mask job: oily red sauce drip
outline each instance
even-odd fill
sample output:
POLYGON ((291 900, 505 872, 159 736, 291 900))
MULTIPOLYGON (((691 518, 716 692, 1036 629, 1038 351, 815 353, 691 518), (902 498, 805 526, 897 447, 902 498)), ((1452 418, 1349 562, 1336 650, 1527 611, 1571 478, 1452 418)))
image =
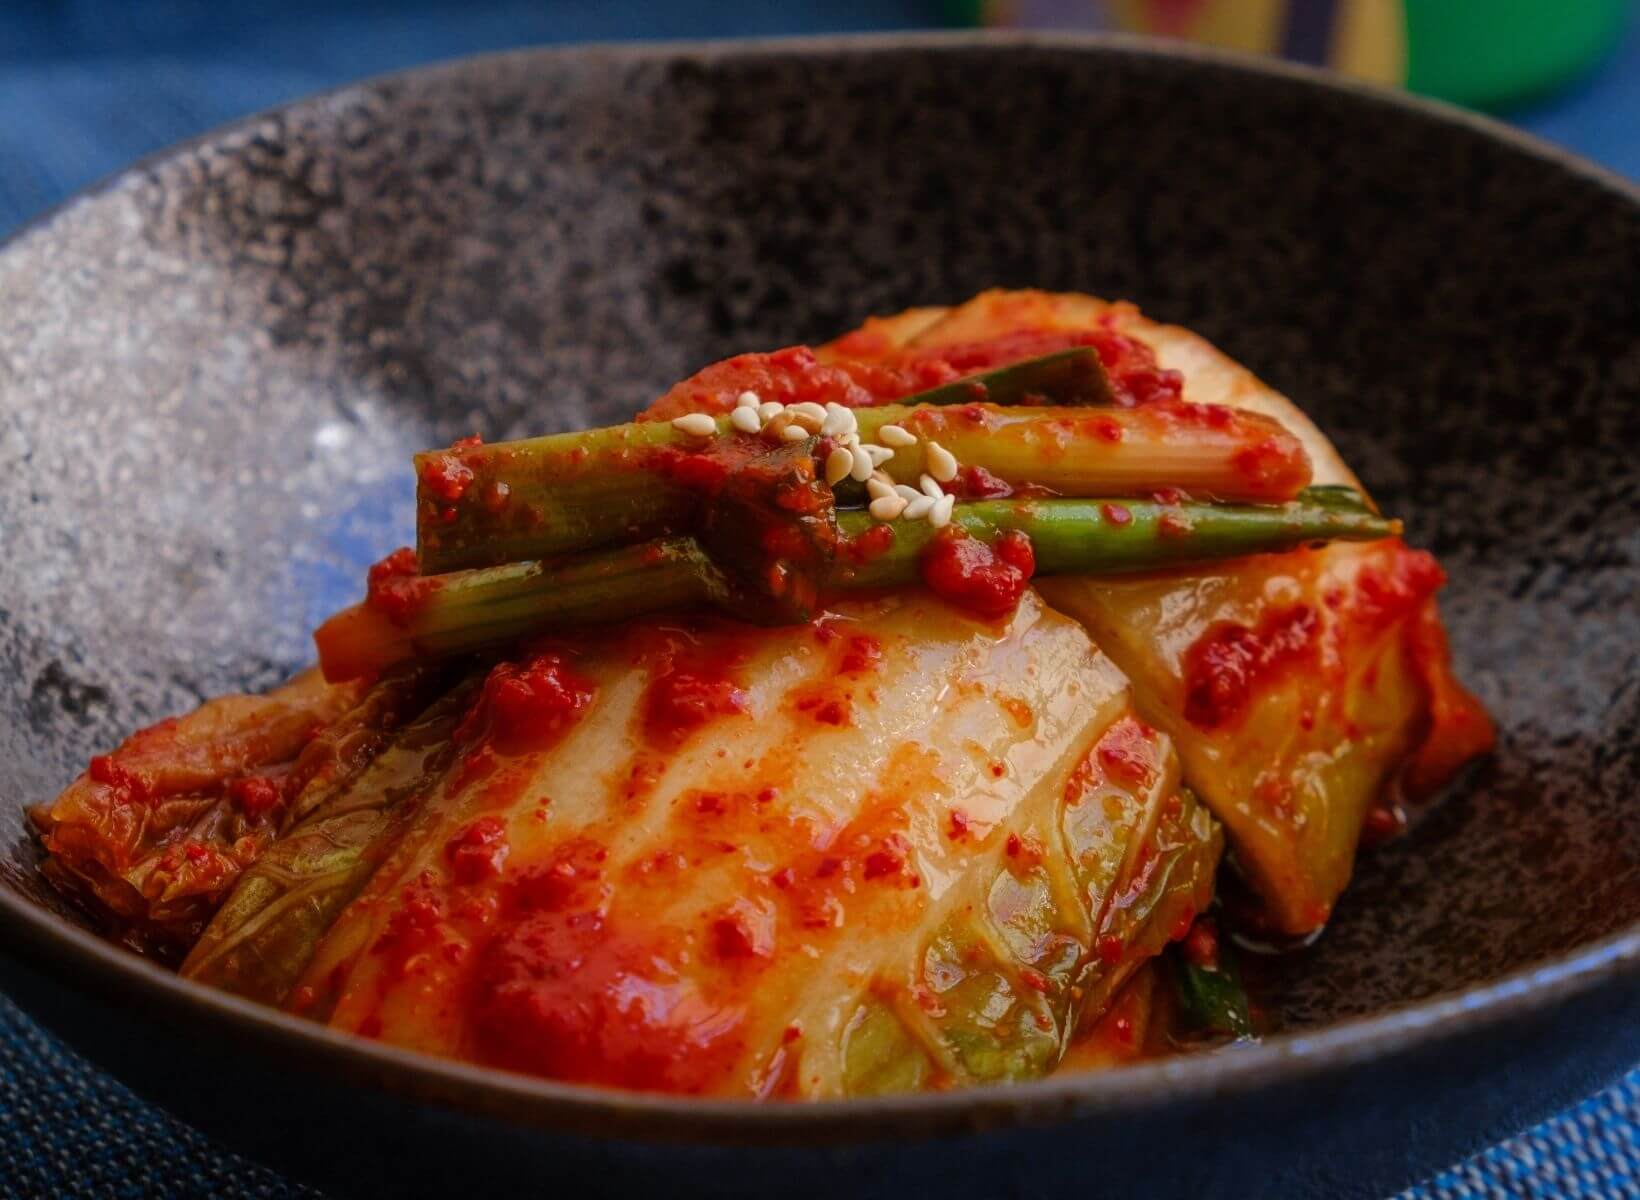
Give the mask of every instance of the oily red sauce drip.
POLYGON ((248 776, 234 781, 229 787, 229 795, 245 815, 252 818, 257 818, 268 814, 284 803, 284 795, 279 781, 265 776, 248 776))
POLYGON ((1008 498, 1016 494, 1013 486, 993 474, 981 465, 960 466, 956 478, 945 486, 945 490, 963 499, 971 500, 1008 498))
POLYGON ((486 679, 480 695, 456 731, 456 740, 467 741, 487 727, 496 750, 506 754, 540 751, 551 747, 572 728, 596 696, 596 686, 574 670, 563 653, 547 651, 536 653, 520 661, 497 664, 486 679))
POLYGON ((1274 490, 1290 490, 1294 492, 1309 483, 1311 477, 1310 464, 1301 444, 1291 436, 1261 437, 1232 455, 1232 467, 1250 483, 1274 490))
POLYGON ((1312 653, 1319 629, 1319 620, 1314 608, 1300 604, 1267 613, 1255 630, 1236 622, 1219 622, 1209 628, 1185 653, 1185 716, 1203 730, 1222 728, 1242 716, 1259 686, 1312 653))
POLYGON ((917 896, 922 885, 905 832, 909 819, 901 807, 890 805, 866 811, 821 845, 796 848, 788 859, 766 877, 791 927, 804 931, 810 939, 844 927, 850 904, 866 903, 865 890, 878 897, 897 892, 917 896))
POLYGON ((861 566, 885 554, 893 547, 895 536, 894 528, 886 523, 874 525, 854 536, 843 540, 839 545, 839 553, 847 561, 861 566))
MULTIPOLYGON (((498 1065, 566 1080, 681 1093, 700 1093, 719 1081, 743 1049, 737 1033, 745 1015, 737 1006, 715 1002, 681 974, 652 935, 617 918, 609 906, 609 889, 602 879, 604 850, 585 838, 563 845, 549 863, 525 873, 505 890, 502 931, 483 949, 474 994, 474 1018, 483 1057, 498 1065)), ((748 928, 747 936, 754 951, 758 932, 748 928)))
POLYGON ((1158 769, 1154 731, 1135 718, 1125 717, 1113 724, 1097 743, 1095 752, 1099 766, 1106 777, 1127 787, 1149 787, 1158 769))
POLYGON ((1169 510, 1161 513, 1157 520, 1157 533, 1161 539, 1182 539, 1190 536, 1195 528, 1190 517, 1181 510, 1169 510))
POLYGON ((145 773, 126 767, 115 755, 98 755, 89 761, 87 774, 92 781, 110 788, 116 801, 132 803, 143 803, 152 799, 154 790, 151 780, 145 773))
POLYGON ((720 915, 710 921, 709 930, 712 949, 717 958, 726 962, 769 961, 774 955, 776 939, 776 915, 770 903, 741 898, 728 905, 720 915))
POLYGON ((369 568, 366 606, 386 616, 396 625, 407 626, 428 598, 443 585, 438 577, 424 577, 419 574, 415 550, 402 546, 369 568))
POLYGON ((880 639, 872 635, 863 634, 850 636, 838 664, 839 673, 845 675, 855 675, 877 670, 882 663, 883 649, 880 639))
POLYGON ((474 884, 500 875, 510 849, 505 824, 497 816, 487 815, 474 821, 445 844, 445 855, 457 883, 474 884))
POLYGON ((589 837, 576 837, 557 846, 544 863, 517 872, 506 884, 506 900, 509 911, 526 913, 543 910, 564 911, 597 907, 607 899, 611 891, 604 882, 604 868, 608 855, 605 847, 589 837))
MULTIPOLYGON (((483 445, 482 437, 475 434, 452 442, 447 452, 428 456, 422 466, 419 476, 421 491, 433 510, 442 510, 448 520, 454 518, 455 506, 466 496, 475 478, 473 467, 482 464, 484 456, 467 454, 483 445)), ((488 489, 483 498, 488 505, 492 494, 488 489)))
POLYGON ((430 456, 425 462, 420 473, 420 480, 423 490, 431 496, 446 503, 453 504, 461 500, 474 479, 474 472, 451 453, 430 456))
POLYGON ((848 726, 852 718, 852 698, 847 691, 834 688, 829 682, 823 682, 795 695, 793 706, 797 712, 804 714, 819 724, 834 727, 848 726))
POLYGON ((903 834, 895 832, 884 837, 876 848, 866 853, 862 865, 862 877, 869 880, 900 877, 906 873, 909 859, 909 843, 903 834))
POLYGON ((1005 854, 1023 868, 1033 868, 1041 864, 1046 858, 1047 850, 1041 841, 1031 836, 1012 832, 1007 835, 1004 846, 1005 854))
POLYGON ((1098 761, 1097 744, 1077 763, 1068 776, 1063 795, 1064 801, 1067 807, 1075 807, 1083 803, 1092 792, 1103 780, 1103 771, 1098 761))
POLYGON ((745 656, 745 649, 719 638, 691 646, 680 640, 671 640, 647 659, 653 664, 642 706, 644 735, 651 744, 666 749, 677 749, 694 733, 717 719, 741 715, 749 710, 749 698, 735 675, 745 656))
POLYGON ((924 549, 919 564, 923 580, 932 591, 955 606, 990 620, 1005 617, 1015 610, 1035 570, 1034 552, 1028 536, 1017 530, 1005 531, 993 545, 970 535, 952 525, 939 533, 924 549))
MULTIPOLYGON (((819 679, 795 688, 788 698, 792 709, 819 724, 832 727, 844 727, 852 722, 854 695, 853 686, 859 677, 876 671, 881 665, 883 650, 880 640, 872 635, 851 635, 841 642, 836 655, 834 669, 819 679)), ((844 637, 835 624, 825 618, 814 625, 817 640, 826 646, 844 637)))
POLYGON ((445 904, 434 873, 425 871, 401 889, 397 904, 382 934, 372 947, 371 952, 384 958, 390 977, 402 979, 409 973, 413 960, 437 947, 443 941, 446 916, 445 904))
POLYGON ((1387 629, 1409 617, 1445 583, 1445 573, 1430 553, 1401 546, 1386 565, 1368 564, 1355 576, 1353 600, 1348 611, 1348 621, 1353 628, 1369 635, 1387 629))

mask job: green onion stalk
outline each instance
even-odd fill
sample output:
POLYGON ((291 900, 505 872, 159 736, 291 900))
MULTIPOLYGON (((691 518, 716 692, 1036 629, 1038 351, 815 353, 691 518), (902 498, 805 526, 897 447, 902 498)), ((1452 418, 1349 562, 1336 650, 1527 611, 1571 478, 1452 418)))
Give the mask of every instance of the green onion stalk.
MULTIPOLYGON (((836 543, 809 569, 817 576, 810 594, 825 598, 919 583, 925 551, 936 538, 965 535, 991 545, 1010 532, 1029 537, 1037 575, 1117 575, 1193 565, 1335 540, 1374 540, 1399 534, 1399 522, 1380 517, 1353 488, 1312 486, 1291 502, 1277 505, 1228 505, 1148 499, 1003 499, 956 504, 949 524, 960 533, 943 533, 924 520, 879 524, 863 511, 838 512, 836 543)), ((555 630, 616 622, 657 612, 718 609, 744 619, 774 624, 806 620, 810 606, 782 603, 752 571, 729 571, 693 537, 680 535, 548 561, 523 561, 423 578, 423 594, 409 611, 380 611, 367 601, 333 616, 316 633, 321 666, 332 681, 366 676, 405 660, 440 658, 477 651, 555 630)))
MULTIPOLYGON (((1143 495, 1172 488, 1229 502, 1276 503, 1291 500, 1310 481, 1310 463, 1301 443, 1274 420, 1259 414, 1198 405, 1156 405, 1122 408, 1097 403, 1108 391, 1094 351, 1082 349, 1046 356, 907 398, 904 403, 851 410, 861 441, 894 450, 880 469, 892 482, 916 486, 923 474, 946 475, 929 458, 936 443, 964 469, 1015 488, 1068 496, 1143 495), (886 425, 897 425, 917 440, 889 448, 879 435, 886 425)), ((537 559, 689 530, 702 505, 710 505, 717 467, 757 454, 771 444, 765 433, 737 432, 729 415, 715 416, 706 435, 688 433, 669 422, 644 422, 488 445, 459 446, 418 455, 417 544, 421 571, 430 574, 537 559)), ((838 445, 837 435, 809 438, 806 449, 822 460, 838 445)))

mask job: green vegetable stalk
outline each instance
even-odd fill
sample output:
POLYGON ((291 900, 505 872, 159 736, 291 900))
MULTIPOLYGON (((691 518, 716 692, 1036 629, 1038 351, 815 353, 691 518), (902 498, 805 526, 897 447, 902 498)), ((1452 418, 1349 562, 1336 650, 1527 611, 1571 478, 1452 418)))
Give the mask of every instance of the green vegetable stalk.
MULTIPOLYGON (((901 404, 851 410, 860 440, 894 450, 880 468, 896 482, 914 485, 930 467, 931 444, 938 444, 964 468, 979 469, 1015 487, 1070 496, 1142 495, 1173 488, 1228 501, 1277 502, 1291 499, 1310 480, 1310 465, 1301 443, 1272 419, 1252 413, 1196 406, 1088 407, 1090 350, 1048 356, 916 396, 901 404), (886 425, 897 425, 917 440, 890 448, 879 435, 886 425), (1061 407, 1020 407, 1019 402, 1068 398, 1078 402, 1061 407)), ((420 567, 427 574, 542 558, 690 530, 726 476, 774 446, 763 434, 738 432, 727 414, 702 425, 707 436, 686 432, 667 422, 643 422, 491 445, 459 446, 417 455, 417 533, 420 567)), ((836 435, 800 443, 811 453, 836 448, 836 435)))
MULTIPOLYGON (((767 591, 767 579, 728 572, 691 537, 662 539, 552 562, 522 562, 432 577, 424 597, 412 611, 388 614, 363 603, 333 616, 315 634, 322 667, 330 680, 360 677, 402 661, 465 653, 558 628, 605 623, 661 611, 718 608, 745 620, 780 623, 805 620, 807 610, 767 591)), ((951 524, 988 544, 1009 530, 1026 534, 1032 542, 1038 575, 1108 575, 1174 567, 1334 540, 1369 540, 1396 535, 1400 525, 1373 512, 1358 494, 1347 488, 1317 487, 1285 505, 1233 506, 1148 500, 991 500, 955 505, 951 524)), ((815 569, 814 591, 821 595, 919 583, 923 550, 939 534, 927 521, 895 521, 888 545, 873 557, 851 553, 875 522, 864 512, 845 512, 836 516, 842 544, 815 569)))
MULTIPOLYGON (((1192 503, 1168 504, 1153 500, 996 500, 957 504, 951 523, 989 544, 1005 531, 1016 530, 1030 536, 1038 576, 1128 574, 1290 549, 1313 541, 1370 540, 1397 535, 1400 523, 1377 516, 1352 488, 1325 486, 1308 488, 1294 501, 1283 505, 1243 506, 1192 503)), ((845 588, 914 584, 921 553, 940 533, 925 521, 894 522, 894 544, 887 553, 856 566, 838 565, 833 584, 845 588)), ((846 531, 855 532, 867 524, 859 514, 843 513, 838 519, 846 531)))
MULTIPOLYGON (((1214 952, 1210 962, 1192 951, 1200 931, 1199 927, 1185 942, 1171 951, 1169 956, 1177 1006, 1177 1025, 1180 1032, 1190 1038, 1228 1039, 1239 1040, 1255 1036, 1249 1001, 1234 954, 1215 938, 1214 952)), ((1198 922, 1209 930, 1209 937, 1213 937, 1211 922, 1198 922)))

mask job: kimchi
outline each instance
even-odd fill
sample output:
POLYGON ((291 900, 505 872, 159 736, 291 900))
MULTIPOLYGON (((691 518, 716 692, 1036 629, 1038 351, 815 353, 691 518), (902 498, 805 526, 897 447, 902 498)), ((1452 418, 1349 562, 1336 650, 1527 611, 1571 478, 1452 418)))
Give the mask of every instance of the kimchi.
POLYGON ((1455 679, 1435 600, 1445 576, 1375 505, 1327 439, 1297 407, 1195 335, 1090 296, 995 291, 960 305, 875 318, 830 344, 737 355, 676 384, 630 424, 497 444, 472 437, 415 458, 417 540, 369 569, 364 598, 317 630, 318 667, 265 696, 228 696, 131 736, 34 812, 49 874, 129 946, 172 962, 188 977, 369 1039, 573 1083, 766 1100, 844 1097, 1024 1080, 1258 1035, 1235 946, 1314 937, 1341 899, 1363 837, 1384 837, 1492 743, 1489 718, 1455 679))

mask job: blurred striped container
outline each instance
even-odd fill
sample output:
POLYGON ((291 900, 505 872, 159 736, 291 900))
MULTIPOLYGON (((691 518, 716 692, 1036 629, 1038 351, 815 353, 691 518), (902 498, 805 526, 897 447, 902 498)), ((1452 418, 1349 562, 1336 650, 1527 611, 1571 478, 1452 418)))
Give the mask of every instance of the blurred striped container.
POLYGON ((1192 40, 1239 50, 1273 54, 1476 107, 1498 108, 1546 94, 1589 70, 1616 42, 1631 11, 1629 0, 951 0, 951 14, 958 23, 1011 27, 1116 30, 1192 40))

